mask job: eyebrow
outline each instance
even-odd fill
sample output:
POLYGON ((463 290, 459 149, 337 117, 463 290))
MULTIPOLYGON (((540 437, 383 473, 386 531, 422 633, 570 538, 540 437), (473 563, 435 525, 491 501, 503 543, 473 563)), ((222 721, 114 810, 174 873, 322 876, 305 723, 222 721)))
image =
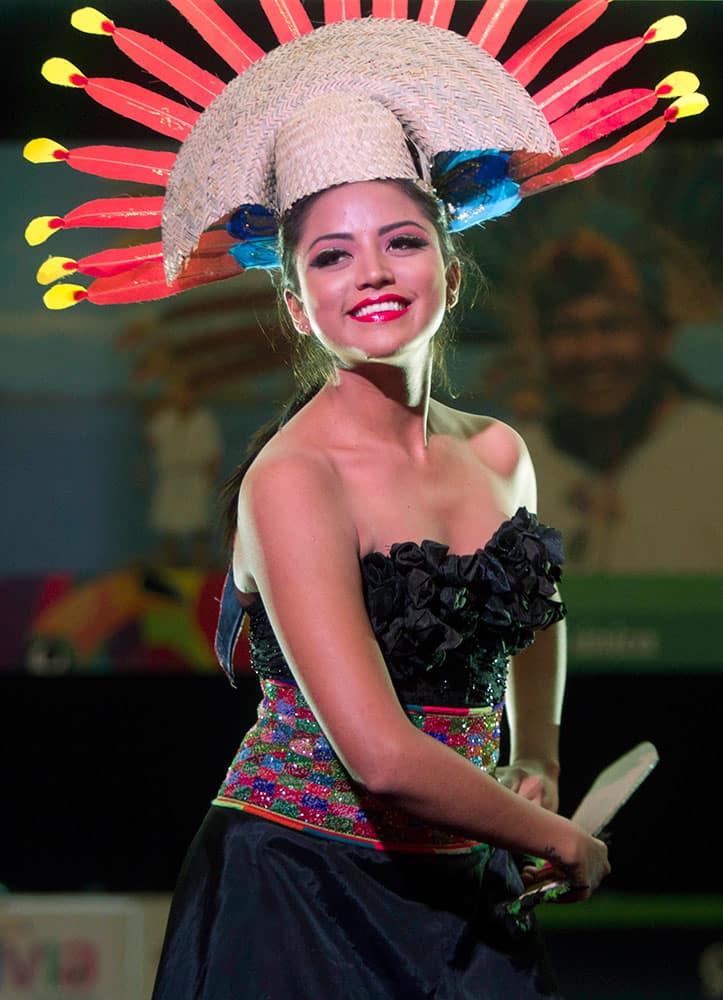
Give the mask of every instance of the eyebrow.
MULTIPOLYGON (((403 220, 382 226, 378 231, 378 235, 382 236, 393 230, 406 226, 413 226, 419 229, 426 234, 428 232, 423 225, 413 220, 403 220)), ((353 240, 353 234, 342 232, 337 232, 319 235, 310 245, 306 253, 310 253, 314 246, 321 241, 326 240, 353 240)))

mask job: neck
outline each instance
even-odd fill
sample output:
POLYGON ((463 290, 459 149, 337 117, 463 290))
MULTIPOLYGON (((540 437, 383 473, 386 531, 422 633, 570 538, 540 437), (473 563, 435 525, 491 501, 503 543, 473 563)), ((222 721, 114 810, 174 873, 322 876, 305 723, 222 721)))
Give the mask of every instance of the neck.
POLYGON ((432 360, 430 352, 422 365, 406 367, 385 364, 381 362, 363 362, 350 369, 339 369, 337 383, 327 385, 322 392, 332 406, 343 410, 343 426, 367 437, 372 435, 377 443, 387 442, 400 444, 409 453, 424 452, 427 446, 432 360))

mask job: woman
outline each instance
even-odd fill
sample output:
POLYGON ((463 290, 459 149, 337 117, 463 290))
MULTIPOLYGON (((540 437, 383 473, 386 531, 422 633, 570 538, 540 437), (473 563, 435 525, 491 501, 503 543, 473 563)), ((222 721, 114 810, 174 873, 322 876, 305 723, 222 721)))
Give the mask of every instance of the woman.
MULTIPOLYGON (((479 693, 502 688, 499 645, 482 658, 466 652, 462 682, 453 656, 430 673, 432 662, 404 671, 414 656, 383 658, 386 622, 370 590, 370 581, 404 542, 419 555, 430 538, 453 554, 478 553, 478 565, 445 579, 458 598, 483 586, 492 570, 479 550, 520 507, 536 508, 534 473, 523 441, 500 421, 454 411, 429 396, 437 330, 459 294, 460 270, 434 200, 410 182, 370 181, 333 187, 300 204, 284 221, 285 301, 299 336, 317 338, 333 364, 333 378, 259 451, 240 483, 233 574, 240 602, 250 611, 255 664, 267 686, 259 721, 245 740, 187 860, 172 912, 155 997, 314 996, 388 997, 552 995, 532 930, 510 930, 495 904, 512 900, 522 887, 508 853, 544 858, 572 888, 566 899, 586 899, 609 870, 605 845, 557 814, 558 736, 565 642, 558 621, 515 661, 508 707, 512 738, 511 765, 492 777, 500 732, 491 736, 481 768, 478 743, 451 748, 414 725, 401 702, 440 704, 431 721, 439 727, 466 709, 482 709, 498 723, 494 703, 485 704, 479 693), (339 798, 352 793, 375 829, 369 837, 326 825, 322 779, 332 777, 339 798), (320 802, 290 831, 282 793, 305 790, 278 783, 296 772, 320 802), (302 758, 328 746, 339 764, 316 777, 295 766, 293 746, 302 758), (270 731, 303 719, 316 742, 300 749, 293 739, 270 731), (294 701, 295 711, 277 709, 281 699, 294 701)), ((469 635, 471 649, 479 651, 491 632, 514 643, 511 630, 478 622, 469 635)), ((548 579, 504 581, 533 599, 555 575, 548 563, 548 579)), ((539 541, 549 533, 518 514, 518 535, 539 541)), ((561 607, 549 598, 536 625, 562 618, 561 607)), ((450 624, 439 645, 453 647, 450 624)))
POLYGON ((580 0, 503 63, 496 59, 524 3, 487 0, 465 38, 448 29, 452 4, 422 3, 418 23, 405 20, 406 4, 376 1, 367 19, 358 3, 325 2, 326 26, 316 30, 297 0, 270 0, 262 5, 282 44, 266 55, 211 1, 171 0, 239 75, 226 85, 152 40, 121 30, 92 7, 73 15, 80 29, 109 35, 146 70, 204 109, 201 113, 134 85, 88 78, 61 60, 50 60, 45 75, 183 142, 177 157, 143 150, 66 149, 44 138, 27 145, 28 158, 165 186, 163 198, 118 199, 31 221, 26 238, 35 245, 66 225, 163 225, 163 241, 76 260, 55 258, 40 270, 48 283, 73 270, 100 276, 87 288, 60 282, 44 296, 49 307, 151 299, 232 275, 224 221, 241 267, 283 265, 284 299, 299 335, 322 351, 327 378, 240 471, 232 571, 222 602, 218 648, 228 669, 242 608, 249 617, 253 661, 264 691, 257 722, 247 733, 183 867, 171 913, 153 1000, 260 998, 548 997, 555 992, 530 921, 509 919, 524 883, 512 858, 542 859, 547 875, 568 884, 565 900, 587 899, 609 870, 605 845, 557 814, 558 730, 564 671, 563 608, 555 591, 562 554, 558 533, 537 523, 534 473, 523 441, 501 422, 454 411, 429 397, 438 330, 457 298, 461 274, 448 234, 508 213, 527 195, 574 180, 644 149, 668 122, 706 107, 692 74, 671 74, 655 90, 579 103, 645 44, 681 34, 682 18, 663 18, 638 38, 602 50, 532 94, 526 88, 561 47, 585 30, 608 5, 580 0), (555 162, 635 121, 661 98, 682 95, 666 112, 603 152, 558 167, 555 162), (511 733, 510 765, 496 771, 505 694, 511 733))

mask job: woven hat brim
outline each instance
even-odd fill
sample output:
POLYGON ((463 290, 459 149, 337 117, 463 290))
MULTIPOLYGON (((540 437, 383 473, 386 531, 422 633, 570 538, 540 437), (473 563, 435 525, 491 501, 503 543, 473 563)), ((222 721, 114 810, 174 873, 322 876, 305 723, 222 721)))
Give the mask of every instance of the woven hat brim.
POLYGON ((493 57, 457 33, 414 21, 369 18, 327 25, 275 49, 232 81, 202 115, 181 148, 169 180, 163 215, 164 262, 169 283, 178 275, 204 231, 242 204, 259 204, 277 212, 278 206, 273 166, 276 136, 283 123, 308 102, 326 94, 355 93, 381 103, 398 117, 410 139, 430 162, 439 151, 485 149, 559 155, 559 148, 547 120, 525 89, 493 57))

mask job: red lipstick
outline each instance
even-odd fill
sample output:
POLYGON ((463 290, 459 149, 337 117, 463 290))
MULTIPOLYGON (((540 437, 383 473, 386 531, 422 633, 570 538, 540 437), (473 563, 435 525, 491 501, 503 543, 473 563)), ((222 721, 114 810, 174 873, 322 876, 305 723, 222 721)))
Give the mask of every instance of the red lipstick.
POLYGON ((358 322, 371 323, 387 322, 401 317, 408 311, 410 303, 401 296, 394 294, 387 294, 377 297, 369 297, 356 304, 349 313, 350 317, 358 322), (383 307, 387 304, 387 308, 383 307))

